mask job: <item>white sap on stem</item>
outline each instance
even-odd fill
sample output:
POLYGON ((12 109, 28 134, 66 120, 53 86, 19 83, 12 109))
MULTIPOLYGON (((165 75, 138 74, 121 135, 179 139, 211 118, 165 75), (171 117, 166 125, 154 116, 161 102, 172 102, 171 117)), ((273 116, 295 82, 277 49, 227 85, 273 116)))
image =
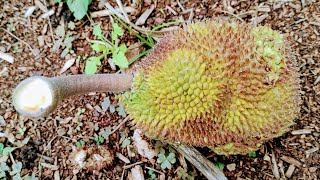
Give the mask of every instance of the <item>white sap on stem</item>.
POLYGON ((36 113, 51 106, 53 102, 53 93, 50 84, 44 80, 40 78, 35 78, 30 80, 30 82, 23 84, 19 87, 16 89, 14 98, 13 100, 16 108, 25 112, 34 113, 36 113))

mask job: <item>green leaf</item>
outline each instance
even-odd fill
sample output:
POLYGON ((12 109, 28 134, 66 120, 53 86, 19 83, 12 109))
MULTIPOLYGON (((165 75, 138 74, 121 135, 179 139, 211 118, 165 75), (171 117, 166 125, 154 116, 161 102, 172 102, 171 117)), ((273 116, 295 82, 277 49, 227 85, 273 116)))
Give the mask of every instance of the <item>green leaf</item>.
POLYGON ((116 110, 120 116, 125 117, 126 117, 126 113, 124 107, 120 105, 120 106, 116 108, 116 110))
POLYGON ((166 159, 165 155, 163 154, 159 154, 158 156, 157 163, 163 163, 166 159))
POLYGON ((115 32, 115 34, 119 35, 117 36, 121 36, 125 33, 124 32, 119 26, 117 23, 114 23, 112 24, 113 28, 113 32, 115 32))
POLYGON ((218 162, 217 161, 216 166, 219 170, 223 170, 224 166, 224 164, 220 162, 218 162))
POLYGON ((85 145, 85 141, 83 140, 78 141, 76 143, 76 147, 81 147, 85 145))
POLYGON ((116 112, 115 111, 115 106, 111 104, 109 108, 109 111, 112 113, 116 112))
POLYGON ((175 154, 173 153, 169 153, 169 154, 167 158, 168 161, 172 164, 174 164, 176 161, 175 154))
POLYGON ((95 25, 93 28, 93 34, 100 39, 103 39, 102 30, 100 26, 101 25, 95 25))
POLYGON ((99 145, 103 143, 105 139, 101 136, 96 136, 96 138, 95 139, 97 144, 99 145))
POLYGON ((109 139, 109 134, 110 136, 112 131, 110 126, 107 127, 103 129, 103 130, 99 132, 99 135, 103 137, 105 139, 109 139))
POLYGON ((111 103, 108 95, 107 98, 106 96, 101 104, 102 108, 102 109, 104 112, 110 107, 111 103))
POLYGON ((67 35, 65 39, 64 40, 63 45, 67 48, 71 48, 72 47, 72 43, 74 39, 72 36, 67 35))
POLYGON ((2 155, 7 155, 12 152, 15 148, 10 147, 6 147, 4 148, 2 153, 4 154, 2 155))
POLYGON ((256 152, 251 152, 247 154, 249 155, 248 156, 252 158, 255 158, 256 156, 256 152))
POLYGON ((0 171, 0 178, 6 177, 5 171, 0 171))
POLYGON ((0 178, 5 177, 6 176, 5 171, 8 171, 9 169, 9 168, 6 163, 2 162, 0 164, 0 178))
POLYGON ((162 170, 163 169, 167 169, 165 168, 171 169, 172 165, 171 164, 168 160, 165 160, 161 165, 162 170))
POLYGON ((74 17, 79 20, 83 18, 86 14, 88 9, 88 6, 91 4, 92 0, 67 0, 67 4, 71 12, 73 12, 74 17))
POLYGON ((0 155, 4 154, 3 153, 4 146, 3 143, 0 143, 0 155))
POLYGON ((122 68, 128 68, 129 63, 125 55, 126 50, 127 52, 127 48, 124 44, 120 46, 121 47, 116 48, 114 52, 113 53, 113 61, 115 64, 116 65, 122 68))
POLYGON ((19 174, 17 174, 13 176, 12 180, 22 180, 21 175, 19 174))
POLYGON ((22 167, 22 163, 20 162, 18 162, 12 165, 12 171, 8 173, 12 176, 13 175, 20 174, 22 167))
POLYGON ((124 148, 125 148, 129 145, 130 145, 131 142, 129 138, 126 138, 122 143, 121 147, 124 148))
POLYGON ((101 65, 100 58, 96 57, 90 57, 86 62, 85 70, 85 74, 94 74, 97 70, 97 66, 101 65))
POLYGON ((109 49, 109 48, 101 44, 95 43, 94 42, 91 46, 92 49, 97 52, 101 52, 104 51, 105 54, 109 49))
POLYGON ((149 170, 148 173, 150 175, 150 179, 152 180, 156 179, 156 176, 152 170, 149 170))

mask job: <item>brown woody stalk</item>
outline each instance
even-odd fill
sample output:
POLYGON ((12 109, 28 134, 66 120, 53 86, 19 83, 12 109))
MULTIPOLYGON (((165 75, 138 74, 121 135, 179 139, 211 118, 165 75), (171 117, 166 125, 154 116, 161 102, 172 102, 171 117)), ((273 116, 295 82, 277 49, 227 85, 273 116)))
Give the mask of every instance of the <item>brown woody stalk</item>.
MULTIPOLYGON (((129 90, 132 83, 132 76, 127 74, 97 74, 93 75, 81 75, 63 76, 50 78, 38 76, 31 77, 26 79, 19 84, 14 91, 13 96, 13 103, 16 109, 20 114, 36 118, 42 117, 51 113, 56 107, 61 100, 68 98, 74 95, 79 95, 88 93, 93 92, 120 92, 129 90), (28 107, 24 107, 20 102, 21 98, 28 98, 21 94, 28 88, 28 90, 37 91, 37 87, 33 88, 32 89, 33 83, 40 81, 42 86, 46 84, 50 92, 44 95, 40 98, 44 101, 47 99, 52 99, 51 104, 44 107, 40 106, 42 105, 35 104, 32 108, 28 107)), ((33 92, 29 92, 24 94, 29 94, 33 92)), ((29 104, 33 102, 28 102, 29 104)))

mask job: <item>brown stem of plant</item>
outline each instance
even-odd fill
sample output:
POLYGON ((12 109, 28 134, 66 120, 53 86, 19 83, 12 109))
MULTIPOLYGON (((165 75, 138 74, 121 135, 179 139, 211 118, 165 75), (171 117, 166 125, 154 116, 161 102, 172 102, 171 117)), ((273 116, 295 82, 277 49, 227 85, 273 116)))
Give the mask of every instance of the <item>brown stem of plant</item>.
MULTIPOLYGON (((92 92, 121 92, 129 90, 131 86, 132 82, 132 75, 126 74, 96 74, 94 75, 81 75, 63 76, 50 78, 38 76, 31 77, 26 79, 19 84, 14 91, 13 96, 13 103, 16 109, 19 113, 23 115, 37 118, 42 117, 51 113, 56 107, 61 100, 71 97, 71 96, 84 94, 92 92), (27 98, 25 97, 21 97, 21 91, 25 90, 28 85, 36 81, 40 81, 49 87, 50 92, 51 93, 42 98, 47 99, 52 97, 52 101, 50 105, 45 107, 28 110, 31 108, 23 108, 20 104, 19 98, 27 98)), ((31 87, 36 91, 38 89, 31 87)))
POLYGON ((112 92, 116 93, 126 91, 130 89, 132 82, 132 76, 127 74, 97 74, 93 75, 78 75, 68 76, 54 77, 49 79, 55 86, 60 91, 61 99, 67 98, 71 96, 76 95, 85 94, 91 92, 112 92))

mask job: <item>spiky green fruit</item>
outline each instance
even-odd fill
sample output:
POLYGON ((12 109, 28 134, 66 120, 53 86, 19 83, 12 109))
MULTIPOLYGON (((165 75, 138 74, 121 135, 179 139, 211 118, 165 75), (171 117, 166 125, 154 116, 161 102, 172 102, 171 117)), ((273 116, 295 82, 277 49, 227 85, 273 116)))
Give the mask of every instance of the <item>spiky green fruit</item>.
POLYGON ((156 46, 152 52, 135 67, 136 73, 134 79, 132 90, 120 96, 120 100, 126 109, 136 126, 144 130, 149 137, 164 140, 170 142, 181 142, 196 146, 204 146, 212 148, 217 154, 246 154, 257 149, 262 143, 272 138, 282 135, 293 123, 299 112, 299 85, 294 59, 290 56, 283 37, 277 32, 268 27, 261 26, 255 27, 245 24, 239 24, 234 22, 216 21, 194 23, 183 30, 172 33, 164 37, 156 46))

